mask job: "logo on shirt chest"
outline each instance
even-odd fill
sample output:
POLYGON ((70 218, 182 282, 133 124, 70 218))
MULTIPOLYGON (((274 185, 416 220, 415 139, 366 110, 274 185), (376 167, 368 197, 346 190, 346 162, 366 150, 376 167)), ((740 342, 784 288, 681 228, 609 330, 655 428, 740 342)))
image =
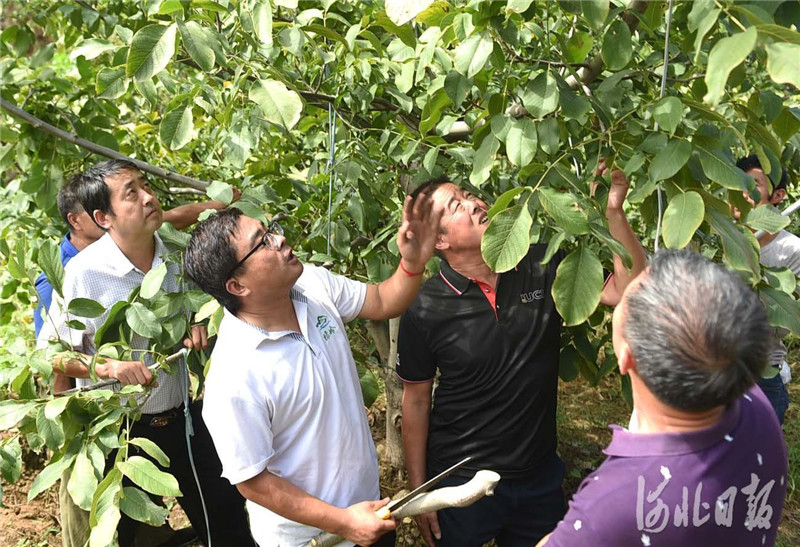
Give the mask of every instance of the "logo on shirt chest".
POLYGON ((336 331, 336 327, 326 315, 321 315, 317 317, 316 329, 317 328, 325 341, 327 342, 330 338, 336 331))
POLYGON ((540 300, 544 298, 544 289, 537 289, 530 292, 525 292, 520 294, 520 298, 522 303, 528 303, 532 302, 536 300, 540 300))

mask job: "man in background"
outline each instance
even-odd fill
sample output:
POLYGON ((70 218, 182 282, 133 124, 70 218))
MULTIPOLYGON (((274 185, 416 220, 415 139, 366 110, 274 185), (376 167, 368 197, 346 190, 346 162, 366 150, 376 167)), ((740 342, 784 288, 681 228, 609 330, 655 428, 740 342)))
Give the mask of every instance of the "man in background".
MULTIPOLYGON (((789 333, 786 329, 774 328, 771 337, 772 345, 770 355, 770 362, 763 377, 758 380, 759 385, 768 397, 780 421, 782 425, 789 405, 789 396, 786 385, 791 379, 791 372, 786 359, 788 351, 782 339, 789 333)), ((800 238, 784 229, 774 234, 765 233, 758 240, 760 247, 760 260, 762 265, 770 267, 785 267, 792 271, 796 276, 800 276, 800 238)), ((758 204, 748 194, 744 197, 755 207, 779 205, 785 198, 788 181, 788 174, 784 168, 779 177, 765 174, 757 155, 752 155, 737 160, 737 166, 747 174, 754 178, 760 197, 758 204)), ((734 209, 733 214, 738 220, 740 211, 734 209)))
POLYGON ((600 545, 634 545, 751 546, 774 545, 788 484, 788 464, 785 443, 778 421, 762 391, 753 385, 767 364, 770 328, 764 308, 756 294, 731 272, 696 253, 685 251, 663 251, 655 255, 648 269, 629 285, 613 316, 613 343, 620 373, 630 376, 634 408, 628 429, 612 425, 613 438, 606 450, 607 460, 581 484, 564 519, 538 547, 594 547, 600 545))

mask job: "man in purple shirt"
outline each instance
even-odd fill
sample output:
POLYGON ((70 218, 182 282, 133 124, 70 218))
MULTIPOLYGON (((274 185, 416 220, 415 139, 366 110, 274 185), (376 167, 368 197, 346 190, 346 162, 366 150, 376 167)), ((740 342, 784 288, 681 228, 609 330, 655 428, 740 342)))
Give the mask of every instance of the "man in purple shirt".
POLYGON ((570 504, 569 511, 552 534, 538 544, 550 547, 696 545, 754 546, 774 545, 787 489, 787 453, 778 420, 768 401, 755 384, 767 362, 770 329, 764 308, 754 293, 734 274, 690 251, 665 251, 656 255, 649 268, 628 286, 613 316, 613 342, 621 373, 630 375, 635 408, 628 429, 612 425, 613 439, 605 451, 609 458, 583 482, 570 504))

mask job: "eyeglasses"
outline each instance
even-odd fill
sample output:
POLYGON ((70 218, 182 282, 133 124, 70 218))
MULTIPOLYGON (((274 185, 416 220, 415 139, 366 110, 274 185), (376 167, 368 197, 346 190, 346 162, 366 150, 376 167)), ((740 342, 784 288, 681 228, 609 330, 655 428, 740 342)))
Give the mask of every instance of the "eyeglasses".
POLYGON ((264 233, 257 244, 230 270, 229 277, 231 277, 236 270, 252 255, 259 250, 262 246, 269 250, 276 250, 280 247, 276 237, 284 235, 284 230, 278 223, 273 221, 267 227, 264 233))

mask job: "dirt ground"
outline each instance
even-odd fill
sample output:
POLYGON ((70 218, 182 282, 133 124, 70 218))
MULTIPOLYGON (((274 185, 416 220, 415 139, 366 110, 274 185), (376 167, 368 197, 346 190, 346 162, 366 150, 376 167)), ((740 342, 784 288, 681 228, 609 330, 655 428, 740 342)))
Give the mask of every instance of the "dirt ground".
MULTIPOLYGON (((609 423, 626 423, 629 411, 619 394, 617 377, 611 376, 594 389, 580 379, 560 386, 558 421, 559 451, 567 466, 566 495, 570 497, 586 474, 597 467, 603 460, 602 448, 610 441, 609 423)), ((13 485, 4 485, 4 505, 0 510, 0 546, 19 547, 60 545, 61 541, 58 513, 57 485, 31 502, 27 503, 27 492, 37 472, 25 469, 19 482, 13 485)), ((778 547, 800 546, 800 484, 794 484, 800 477, 800 472, 790 473, 790 491, 779 532, 778 547)), ((787 414, 785 431, 790 452, 790 465, 795 471, 800 465, 800 384, 796 381, 789 386, 792 404, 787 414)), ((384 495, 393 496, 405 487, 404 473, 381 466, 381 488, 384 495)), ((398 527, 398 547, 424 546, 416 526, 410 518, 398 527)), ((384 404, 380 399, 370 411, 369 416, 376 444, 383 442, 384 404)), ((173 527, 185 527, 187 520, 178 506, 174 505, 170 518, 173 527)))

